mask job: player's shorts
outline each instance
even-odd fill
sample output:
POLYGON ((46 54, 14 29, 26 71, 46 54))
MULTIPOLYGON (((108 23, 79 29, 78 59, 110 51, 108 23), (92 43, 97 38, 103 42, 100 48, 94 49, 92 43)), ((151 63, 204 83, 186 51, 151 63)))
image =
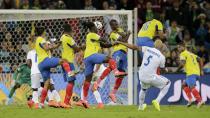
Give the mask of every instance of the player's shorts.
MULTIPOLYGON (((73 77, 68 77, 68 73, 65 71, 63 67, 62 68, 63 71, 64 75, 63 73, 64 79, 64 81, 67 82, 73 81, 77 78, 75 76, 73 77)), ((75 68, 73 63, 69 63, 69 65, 72 72, 73 70, 74 72, 75 68)))
POLYGON ((139 74, 139 77, 142 90, 143 89, 149 89, 151 87, 155 87, 161 89, 165 87, 168 83, 169 82, 171 81, 166 78, 160 75, 154 74, 156 75, 150 76, 146 76, 139 74))
POLYGON ((85 76, 87 76, 93 73, 93 71, 95 64, 100 64, 104 62, 107 56, 103 54, 97 53, 95 54, 93 54, 89 56, 84 59, 85 67, 85 76))
POLYGON ((45 58, 41 63, 40 62, 38 66, 44 81, 44 82, 48 79, 50 79, 50 72, 51 74, 50 69, 53 68, 54 68, 58 66, 59 64, 60 58, 57 58, 54 57, 50 58, 45 58))
POLYGON ((17 80, 15 80, 15 83, 18 83, 19 85, 26 84, 30 86, 31 86, 31 81, 30 77, 28 78, 20 78, 17 80))
POLYGON ((191 75, 187 76, 185 82, 187 85, 187 86, 191 87, 190 88, 195 86, 196 84, 196 80, 197 80, 201 77, 198 75, 192 74, 194 75, 191 75))
POLYGON ((120 71, 124 71, 124 73, 127 69, 127 53, 126 52, 122 50, 117 50, 119 51, 114 52, 112 56, 112 58, 116 61, 117 65, 117 69, 120 71))
POLYGON ((34 88, 35 89, 40 87, 41 85, 40 84, 40 80, 42 80, 42 75, 39 73, 35 74, 32 74, 31 77, 31 88, 34 88))
POLYGON ((153 39, 152 39, 148 37, 137 37, 136 42, 138 46, 143 46, 154 47, 154 43, 153 39))

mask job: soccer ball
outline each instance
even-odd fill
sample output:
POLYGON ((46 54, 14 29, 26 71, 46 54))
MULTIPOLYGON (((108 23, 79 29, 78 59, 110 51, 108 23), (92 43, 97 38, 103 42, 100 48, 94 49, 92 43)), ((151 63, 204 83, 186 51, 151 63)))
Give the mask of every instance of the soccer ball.
POLYGON ((94 23, 98 30, 99 28, 99 30, 102 29, 103 26, 101 22, 99 21, 95 21, 94 23))

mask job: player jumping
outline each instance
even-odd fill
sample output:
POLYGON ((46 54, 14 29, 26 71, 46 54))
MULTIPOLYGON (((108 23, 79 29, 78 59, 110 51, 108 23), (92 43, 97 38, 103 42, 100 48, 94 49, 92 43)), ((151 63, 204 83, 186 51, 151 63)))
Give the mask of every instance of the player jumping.
POLYGON ((87 107, 85 108, 89 108, 89 103, 88 105, 87 98, 89 89, 92 78, 94 66, 96 64, 108 63, 108 67, 105 70, 100 77, 100 78, 104 78, 113 70, 114 70, 115 76, 119 76, 127 74, 125 72, 121 72, 117 70, 117 68, 115 60, 112 59, 104 54, 101 54, 101 47, 106 48, 112 47, 114 45, 106 43, 107 41, 99 36, 97 33, 97 28, 93 22, 87 22, 89 23, 85 23, 89 30, 89 32, 86 36, 86 47, 84 56, 85 70, 85 74, 86 78, 83 84, 83 104, 87 107))
POLYGON ((45 37, 45 29, 42 27, 38 27, 40 28, 36 28, 36 35, 38 36, 36 40, 36 44, 35 47, 38 58, 38 66, 44 81, 44 87, 41 94, 41 98, 40 102, 42 107, 44 107, 44 102, 46 98, 48 90, 49 90, 50 84, 50 69, 55 67, 59 65, 61 65, 68 74, 69 77, 73 76, 72 75, 71 69, 68 62, 64 59, 57 58, 53 57, 51 57, 50 50, 52 50, 58 48, 60 46, 60 42, 57 42, 59 43, 53 45, 48 43, 47 42, 44 37, 45 37))
MULTIPOLYGON (((78 47, 75 42, 73 38, 73 31, 70 25, 69 24, 65 24, 63 27, 64 31, 62 36, 60 40, 62 43, 62 59, 63 59, 67 60, 72 72, 76 71, 75 70, 74 63, 74 58, 75 58, 74 54, 82 49, 82 47, 78 47)), ((66 93, 64 101, 64 104, 62 106, 65 108, 70 108, 71 106, 70 100, 72 95, 73 91, 74 82, 76 78, 75 77, 75 73, 71 73, 74 74, 70 77, 68 77, 68 73, 66 73, 63 67, 64 73, 64 77, 67 82, 68 80, 68 83, 66 89, 66 93)))
POLYGON ((156 87, 160 89, 160 92, 157 98, 156 99, 152 101, 152 103, 157 110, 160 111, 160 106, 159 104, 162 99, 167 93, 169 89, 171 82, 166 78, 160 75, 158 75, 157 76, 156 71, 159 66, 161 68, 165 68, 165 56, 159 51, 161 50, 163 45, 161 40, 156 40, 154 43, 154 47, 156 48, 153 48, 146 46, 139 47, 134 45, 121 42, 117 42, 128 47, 129 48, 136 50, 141 51, 144 53, 143 60, 141 66, 139 70, 139 77, 141 84, 141 89, 139 95, 139 110, 145 110, 147 105, 145 104, 144 103, 145 98, 147 90, 148 89, 151 87, 156 87))
POLYGON ((202 59, 198 57, 198 56, 187 50, 184 43, 180 43, 178 46, 178 49, 180 53, 180 64, 176 71, 178 71, 184 67, 185 69, 186 75, 187 75, 186 79, 183 83, 183 89, 187 96, 189 100, 187 105, 189 108, 192 104, 193 103, 191 93, 192 93, 195 98, 197 102, 197 108, 199 108, 205 103, 202 100, 202 99, 198 90, 195 88, 196 84, 196 80, 200 78, 201 77, 199 76, 204 74, 202 69, 203 65, 202 59))

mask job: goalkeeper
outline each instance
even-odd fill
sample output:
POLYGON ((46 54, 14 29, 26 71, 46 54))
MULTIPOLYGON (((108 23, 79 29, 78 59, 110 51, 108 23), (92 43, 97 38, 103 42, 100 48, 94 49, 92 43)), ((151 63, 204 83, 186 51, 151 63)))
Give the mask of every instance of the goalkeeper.
POLYGON ((27 63, 20 65, 15 71, 13 75, 13 79, 15 80, 15 84, 10 91, 7 102, 6 104, 10 104, 12 101, 12 97, 14 93, 16 90, 17 89, 21 87, 21 85, 26 84, 28 84, 30 87, 31 81, 30 77, 31 69, 30 70, 31 66, 30 64, 25 64, 27 63))

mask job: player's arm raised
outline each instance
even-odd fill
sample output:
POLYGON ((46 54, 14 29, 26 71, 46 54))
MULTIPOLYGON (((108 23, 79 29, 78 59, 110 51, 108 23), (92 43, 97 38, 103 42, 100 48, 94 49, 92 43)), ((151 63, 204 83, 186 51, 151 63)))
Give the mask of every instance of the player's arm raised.
POLYGON ((126 32, 119 32, 117 33, 121 35, 121 37, 117 40, 123 42, 127 42, 129 37, 131 33, 130 31, 126 32))
POLYGON ((107 39, 100 38, 99 40, 91 39, 91 41, 95 42, 93 41, 100 43, 100 46, 103 48, 109 48, 113 46, 114 44, 109 43, 105 40, 107 39))
POLYGON ((51 44, 45 41, 45 42, 39 44, 40 46, 41 47, 45 50, 47 51, 52 50, 57 48, 62 44, 60 43, 62 42, 58 41, 55 43, 51 44))
POLYGON ((131 49, 141 51, 142 49, 143 48, 132 44, 126 43, 120 41, 116 41, 116 44, 121 44, 131 49))
POLYGON ((204 75, 203 68, 203 62, 202 58, 198 57, 197 56, 197 60, 199 63, 200 71, 201 75, 204 75))

